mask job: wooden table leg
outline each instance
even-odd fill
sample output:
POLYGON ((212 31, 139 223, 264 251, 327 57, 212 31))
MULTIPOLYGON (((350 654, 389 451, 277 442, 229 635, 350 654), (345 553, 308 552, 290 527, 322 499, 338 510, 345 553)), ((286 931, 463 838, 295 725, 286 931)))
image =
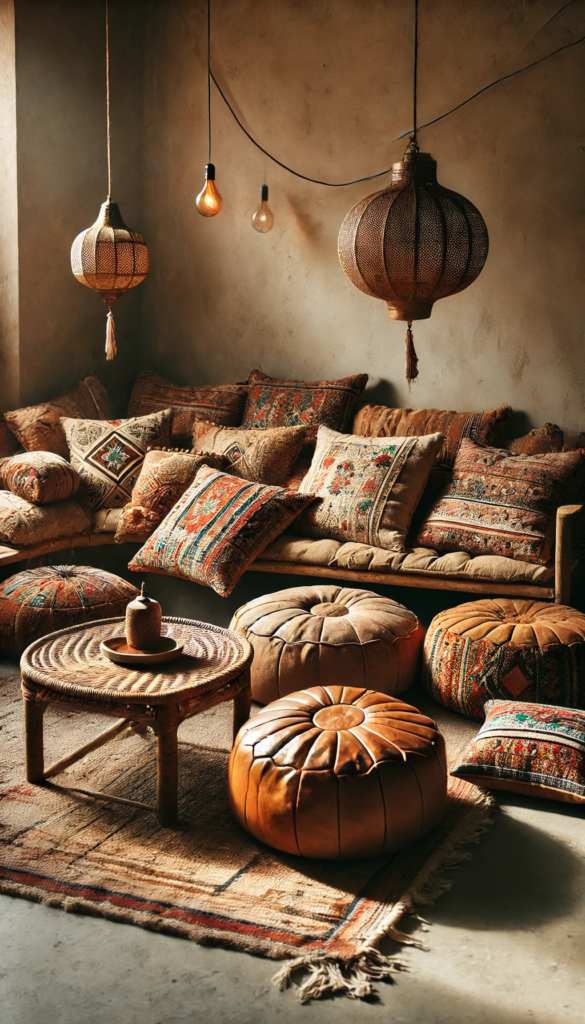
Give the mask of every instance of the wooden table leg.
POLYGON ((249 687, 245 692, 237 696, 233 700, 233 740, 235 740, 240 728, 250 718, 251 698, 251 690, 249 687))
POLYGON ((178 818, 178 742, 177 738, 178 722, 178 714, 176 705, 170 704, 158 706, 157 713, 157 804, 159 822, 162 827, 170 827, 176 823, 178 818))
POLYGON ((40 783, 44 781, 44 758, 43 735, 43 715, 46 706, 25 695, 24 700, 25 734, 26 762, 26 779, 32 783, 40 783))

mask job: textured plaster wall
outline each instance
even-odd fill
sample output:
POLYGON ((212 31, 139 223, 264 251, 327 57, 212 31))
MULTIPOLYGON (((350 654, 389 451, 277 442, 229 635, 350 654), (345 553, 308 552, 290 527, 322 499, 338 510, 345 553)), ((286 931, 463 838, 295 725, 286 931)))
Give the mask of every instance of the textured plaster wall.
POLYGON ((12 0, 0 0, 0 398, 1 408, 8 408, 18 398, 19 386, 18 247, 16 101, 14 8, 12 0))
MULTIPOLYGON (((106 310, 99 296, 75 281, 70 270, 70 246, 76 235, 94 222, 107 193, 106 150, 104 0, 15 0, 16 78, 18 156, 19 336, 20 402, 24 404, 57 395, 89 372, 99 372, 121 410, 140 360, 140 295, 130 292, 114 309, 121 355, 115 364, 106 364, 104 352, 106 310)), ((142 180, 143 23, 142 4, 121 0, 111 4, 113 155, 113 198, 119 202, 125 221, 139 230, 142 180)))
MULTIPOLYGON (((145 134, 142 227, 152 249, 153 269, 143 288, 142 363, 185 383, 240 380, 257 365, 270 374, 312 379, 368 370, 377 399, 398 404, 484 409, 508 401, 518 412, 516 430, 551 419, 568 428, 585 428, 584 295, 585 44, 569 50, 485 94, 448 119, 422 132, 420 142, 438 161, 439 181, 469 197, 483 212, 490 234, 491 252, 481 278, 463 294, 437 303, 431 319, 414 325, 421 372, 410 393, 404 381, 404 324, 389 321, 385 305, 360 293, 343 277, 336 254, 337 232, 345 213, 359 198, 384 186, 388 178, 336 190, 303 182, 270 163, 245 138, 213 91, 213 157, 225 206, 219 217, 205 221, 194 210, 207 156, 205 7, 201 0, 145 1, 145 134), (260 236, 250 225, 266 166, 276 224, 270 235, 260 236)), ((404 145, 391 140, 411 125, 412 0, 213 0, 212 65, 247 128, 280 159, 311 176, 339 182, 377 171, 400 158, 404 145)), ((561 0, 420 0, 420 120, 434 118, 498 76, 584 34, 585 2, 578 0, 544 29, 561 0)))

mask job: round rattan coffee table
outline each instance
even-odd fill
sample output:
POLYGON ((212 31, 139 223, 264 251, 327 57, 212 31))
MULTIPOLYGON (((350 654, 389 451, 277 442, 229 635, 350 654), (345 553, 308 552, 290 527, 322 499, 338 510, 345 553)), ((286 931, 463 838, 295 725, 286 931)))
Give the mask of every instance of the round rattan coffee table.
POLYGON ((229 630, 191 620, 164 617, 162 632, 185 645, 181 658, 167 664, 130 668, 112 663, 100 652, 100 641, 124 632, 124 618, 112 618, 67 628, 53 633, 32 643, 23 654, 21 661, 22 689, 24 699, 27 781, 40 785, 127 728, 151 726, 157 736, 157 807, 79 787, 74 790, 102 799, 158 811, 160 825, 170 826, 177 822, 178 786, 178 725, 187 718, 229 699, 234 701, 234 738, 250 711, 250 669, 253 653, 249 643, 229 630), (68 709, 103 714, 118 718, 118 722, 96 738, 45 770, 43 750, 43 714, 50 703, 66 705, 68 709))

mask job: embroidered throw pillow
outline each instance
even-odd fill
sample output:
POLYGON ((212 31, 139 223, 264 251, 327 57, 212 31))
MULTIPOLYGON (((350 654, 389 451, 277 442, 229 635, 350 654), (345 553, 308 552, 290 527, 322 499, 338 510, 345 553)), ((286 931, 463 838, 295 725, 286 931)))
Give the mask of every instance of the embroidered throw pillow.
POLYGON ((169 440, 171 410, 167 410, 146 416, 122 420, 88 420, 62 419, 62 424, 69 447, 71 464, 77 470, 83 485, 83 497, 93 509, 121 507, 129 501, 148 448, 155 445, 168 446, 169 440))
POLYGON ((187 488, 192 483, 199 468, 205 464, 218 469, 227 468, 228 460, 223 456, 209 452, 197 454, 186 452, 176 452, 159 449, 147 452, 129 502, 121 511, 116 529, 115 538, 116 544, 128 541, 141 542, 148 537, 170 511, 187 488))
POLYGON ((114 413, 106 390, 97 377, 89 376, 79 382, 76 388, 52 401, 4 413, 5 422, 26 451, 49 451, 69 459, 69 450, 59 418, 64 417, 83 419, 113 419, 114 413))
POLYGON ((138 377, 131 396, 128 411, 130 417, 140 416, 169 408, 172 409, 172 420, 171 435, 173 447, 191 447, 191 438, 195 421, 202 420, 227 426, 236 426, 241 423, 248 390, 247 385, 229 385, 196 387, 175 385, 152 371, 144 371, 138 377))
POLYGON ((2 464, 0 471, 0 482, 2 487, 36 505, 41 505, 68 499, 77 491, 80 481, 78 474, 68 461, 56 454, 40 451, 14 456, 2 464))
POLYGON ((507 445, 508 450, 514 454, 531 455, 563 451, 563 430, 553 423, 546 423, 542 427, 533 429, 523 436, 509 441, 507 445))
POLYGON ((306 431, 304 427, 284 427, 262 430, 255 428, 248 429, 215 427, 211 425, 209 431, 198 437, 199 431, 194 431, 193 449, 217 452, 226 456, 231 466, 229 472, 249 481, 284 486, 300 454, 305 438, 306 431))
POLYGON ((71 537, 89 532, 92 526, 91 512, 76 501, 72 500, 56 502, 46 505, 36 505, 9 491, 0 491, 0 543, 13 545, 17 547, 25 547, 62 537, 71 537))
POLYGON ((128 565, 131 570, 161 573, 189 579, 212 588, 222 596, 228 596, 249 565, 292 521, 312 500, 313 495, 301 495, 275 487, 245 481, 207 467, 201 467, 193 483, 128 565))
POLYGON ((508 451, 480 446, 464 438, 455 462, 451 482, 445 494, 435 502, 418 532, 417 545, 441 551, 463 551, 473 555, 503 555, 530 563, 545 564, 550 556, 557 508, 578 485, 585 465, 585 452, 580 451, 529 456, 511 455, 508 451))
POLYGON ((365 405, 357 413, 353 422, 352 434, 368 436, 419 436, 438 432, 443 435, 443 444, 437 456, 437 467, 451 468, 462 441, 465 437, 477 442, 498 447, 503 445, 512 410, 509 405, 484 412, 459 412, 436 409, 397 409, 384 406, 365 405))
POLYGON ((318 426, 323 424, 335 430, 344 431, 350 427, 357 402, 368 381, 368 374, 361 374, 334 381, 304 382, 274 379, 255 369, 249 376, 249 389, 242 423, 243 427, 261 427, 304 426, 308 427, 306 436, 307 442, 315 442, 318 426))
POLYGON ((300 485, 299 493, 313 493, 317 499, 300 517, 295 525, 295 532, 314 537, 325 537, 342 541, 355 541, 391 550, 403 551, 413 512, 421 496, 442 441, 440 433, 422 437, 398 438, 367 438, 341 434, 321 425, 318 432, 316 449, 310 469, 300 485))
POLYGON ((533 796, 573 803, 585 804, 585 711, 512 701, 495 700, 485 703, 486 721, 451 774, 486 788, 507 790, 533 796))

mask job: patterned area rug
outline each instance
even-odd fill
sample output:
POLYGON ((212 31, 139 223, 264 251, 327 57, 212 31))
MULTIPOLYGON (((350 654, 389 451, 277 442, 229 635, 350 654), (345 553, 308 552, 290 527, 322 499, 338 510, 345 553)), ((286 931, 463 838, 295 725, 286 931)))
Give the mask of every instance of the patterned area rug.
MULTIPOLYGON (((492 799, 462 780, 450 779, 448 810, 440 825, 416 845, 389 858, 340 863, 307 860, 281 854, 255 841, 235 823, 228 808, 226 780, 231 728, 231 705, 223 705, 183 724, 180 731, 180 829, 159 829, 155 815, 143 810, 63 792, 55 786, 31 786, 24 779, 23 720, 19 678, 0 681, 0 741, 3 752, 0 780, 0 891, 76 912, 95 914, 188 938, 195 942, 215 944, 286 962, 274 979, 281 988, 297 978, 302 1001, 336 990, 358 998, 371 994, 373 982, 402 968, 398 959, 379 953, 378 944, 385 935, 399 942, 419 943, 397 929, 401 916, 434 899, 450 886, 445 871, 469 855, 461 848, 477 839, 490 822, 492 799)), ((58 785, 110 790, 120 796, 151 803, 155 800, 155 739, 151 734, 123 734, 57 776, 58 785)), ((108 727, 112 720, 51 708, 45 715, 45 764, 50 764, 108 727)), ((476 732, 476 725, 441 709, 421 693, 412 691, 407 698, 435 719, 446 737, 448 757, 451 763, 476 732)))

